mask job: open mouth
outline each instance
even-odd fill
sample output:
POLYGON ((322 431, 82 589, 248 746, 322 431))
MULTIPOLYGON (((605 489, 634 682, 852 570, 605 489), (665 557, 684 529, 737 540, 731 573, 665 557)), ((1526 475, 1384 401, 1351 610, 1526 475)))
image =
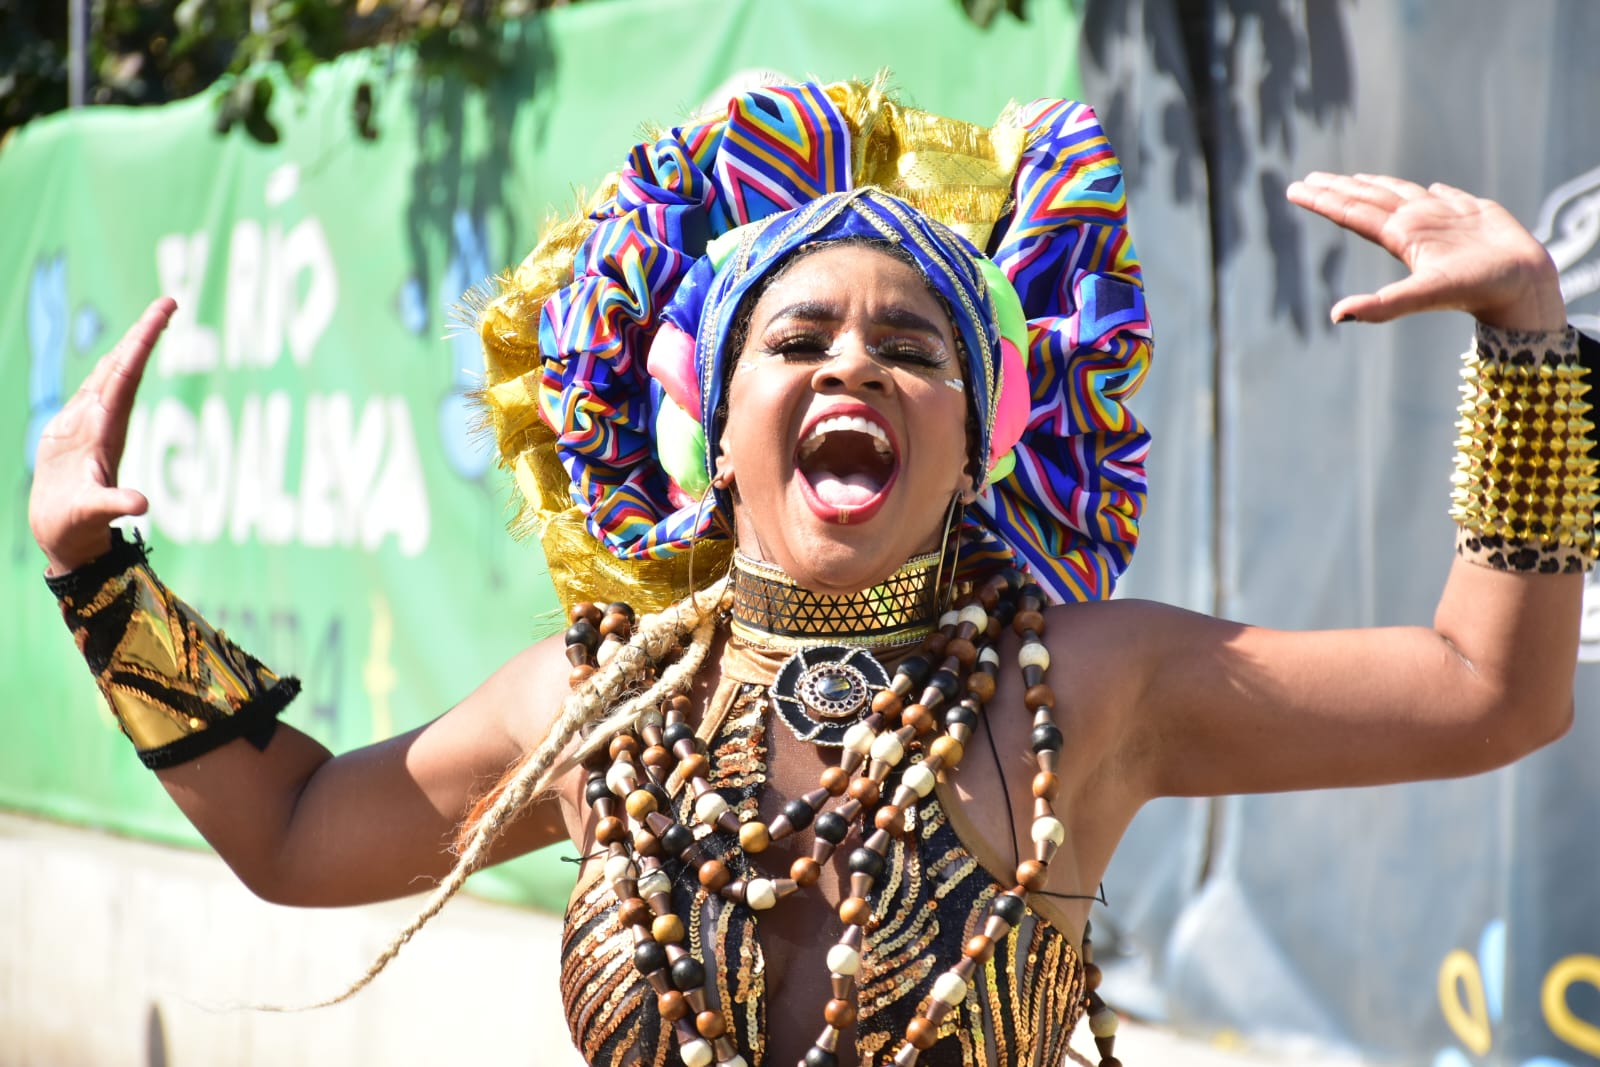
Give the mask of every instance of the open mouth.
POLYGON ((896 450, 885 428, 874 420, 857 415, 840 414, 821 418, 804 433, 795 458, 809 501, 820 514, 837 522, 861 521, 880 506, 899 471, 896 450))

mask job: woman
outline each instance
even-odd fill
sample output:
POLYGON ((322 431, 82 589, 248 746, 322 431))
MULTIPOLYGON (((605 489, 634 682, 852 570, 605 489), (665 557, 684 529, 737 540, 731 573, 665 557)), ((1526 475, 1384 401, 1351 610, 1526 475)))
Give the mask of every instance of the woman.
POLYGON ((1142 490, 1143 430, 1120 406, 1143 372, 1149 334, 1123 224, 1117 168, 1087 108, 1042 102, 982 132, 897 107, 870 86, 764 89, 636 151, 587 221, 555 229, 481 318, 502 448, 543 519, 546 548, 574 626, 516 657, 450 713, 412 733, 338 757, 272 718, 294 691, 175 601, 106 524, 146 505, 113 477, 139 374, 173 306, 158 300, 42 436, 29 516, 68 620, 127 731, 185 813, 253 891, 280 903, 340 905, 406 894, 420 875, 446 880, 402 942, 480 865, 567 838, 587 857, 568 915, 562 990, 575 1041, 591 1063, 710 1063, 1058 1063, 1085 1007, 1106 1067, 1116 1020, 1099 1004, 1085 932, 1089 899, 1131 817, 1148 798, 1354 785, 1478 773, 1559 737, 1570 720, 1582 572, 1590 557, 1595 483, 1581 383, 1554 268, 1541 246, 1498 206, 1445 186, 1316 174, 1289 187, 1290 200, 1389 250, 1411 270, 1403 281, 1335 304, 1333 318, 1377 322, 1428 309, 1464 309, 1478 320, 1455 512, 1463 535, 1432 627, 1313 633, 1270 632, 1138 601, 1060 603, 1104 596, 1131 549, 1142 490), (718 561, 693 549, 731 531, 733 575, 668 608, 718 561), (586 602, 624 588, 641 611, 586 602))

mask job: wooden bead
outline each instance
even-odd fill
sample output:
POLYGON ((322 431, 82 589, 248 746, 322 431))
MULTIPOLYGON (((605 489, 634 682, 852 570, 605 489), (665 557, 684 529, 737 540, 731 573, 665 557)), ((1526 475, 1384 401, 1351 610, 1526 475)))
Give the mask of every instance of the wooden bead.
POLYGON ((904 811, 898 806, 891 804, 887 804, 880 807, 875 814, 874 823, 877 828, 885 830, 894 835, 899 835, 905 831, 905 820, 904 811))
POLYGON ((685 695, 681 693, 677 693, 668 699, 667 706, 670 710, 686 714, 693 710, 693 702, 685 695))
POLYGON ((680 761, 679 767, 681 774, 686 778, 704 777, 708 773, 710 768, 708 758, 703 754, 697 752, 680 761))
POLYGON ((1103 978, 1102 973, 1099 967, 1093 963, 1085 964, 1085 988, 1090 991, 1097 990, 1101 983, 1103 978))
POLYGON ((625 823, 619 818, 612 816, 600 820, 596 827, 596 838, 599 843, 606 845, 621 843, 628 839, 628 833, 625 823))
POLYGON ((1048 869, 1046 865, 1036 860, 1026 860, 1017 867, 1016 876, 1020 885, 1029 892, 1036 892, 1042 890, 1045 886, 1048 874, 1048 869))
POLYGON ((855 1006, 848 1000, 834 998, 829 1000, 824 1009, 824 1016, 827 1023, 837 1029, 843 1029, 852 1025, 856 1021, 857 1013, 855 1006))
POLYGON ((1041 771, 1035 775, 1032 781, 1032 795, 1036 798, 1046 800, 1054 800, 1059 792, 1060 782, 1059 776, 1054 773, 1041 771))
POLYGON ((719 890, 726 886, 731 879, 731 875, 726 866, 719 860, 712 859, 706 861, 699 866, 697 874, 699 881, 703 887, 714 892, 719 890))
POLYGON ((1012 624, 1013 631, 1020 636, 1030 630, 1041 637, 1045 631, 1044 619, 1041 613, 1035 610, 1023 610, 1017 612, 1013 619, 1012 624))
POLYGON ((672 990, 658 995, 658 1010, 663 1019, 671 1022, 684 1018, 688 1013, 688 1003, 683 993, 676 990, 672 990))
POLYGON ((572 622, 586 621, 592 624, 597 624, 601 621, 603 614, 599 606, 591 602, 581 602, 573 605, 570 616, 572 622))
POLYGON ((944 768, 954 768, 959 764, 964 755, 964 747, 960 742, 949 736, 942 736, 935 740, 931 746, 930 755, 939 759, 944 768))
POLYGON ((964 670, 970 670, 977 661, 977 649, 970 639, 958 637, 949 642, 945 650, 946 655, 953 657, 959 662, 960 667, 964 670))
POLYGON ((631 622, 626 616, 619 614, 607 614, 601 621, 598 626, 600 633, 604 636, 617 636, 625 639, 631 635, 632 629, 631 622))
POLYGON ((626 797, 626 807, 629 814, 636 820, 642 821, 647 815, 656 811, 658 806, 657 800, 654 794, 644 789, 636 789, 626 797))
POLYGON ((967 691, 982 704, 991 701, 996 691, 996 683, 994 678, 985 671, 975 671, 967 678, 967 691))
POLYGON ((641 746, 637 738, 630 734, 617 734, 611 738, 608 747, 609 756, 614 760, 625 753, 631 756, 638 754, 641 750, 641 746))
POLYGON ((572 669, 569 673, 569 686, 575 688, 587 681, 597 671, 593 665, 583 664, 572 669))
POLYGON ((902 698, 891 689, 878 690, 871 701, 871 710, 886 717, 891 717, 900 714, 903 704, 902 698))
POLYGON ((945 653, 950 638, 941 631, 936 631, 924 640, 922 648, 932 657, 942 657, 945 653))
POLYGON ((654 833, 645 828, 641 827, 631 834, 634 851, 643 856, 656 856, 662 853, 661 843, 654 833))
POLYGON ((823 771, 820 780, 821 786, 827 790, 830 795, 837 796, 842 795, 848 787, 850 782, 850 776, 839 766, 830 766, 823 771))
POLYGON ((653 921, 652 912, 645 900, 639 897, 632 897, 622 902, 619 907, 618 917, 620 922, 626 927, 649 925, 653 921))
POLYGON ((919 703, 906 706, 900 715, 902 724, 912 727, 917 736, 923 736, 932 731, 935 723, 932 715, 925 705, 919 703))
POLYGON ((641 757, 642 762, 648 767, 660 769, 670 767, 674 761, 672 756, 668 749, 661 745, 652 745, 644 750, 641 757))
POLYGON ((986 963, 992 956, 994 951, 994 942, 988 937, 982 934, 977 934, 967 940, 963 948, 963 954, 967 957, 986 963))
POLYGON ((740 846, 745 852, 754 854, 764 851, 770 843, 770 834, 768 828, 764 823, 757 821, 745 822, 740 828, 739 835, 740 846))
POLYGON ((840 905, 838 910, 841 921, 848 925, 866 925, 871 916, 871 908, 866 900, 858 896, 853 896, 845 899, 840 905))
POLYGON ((696 1030, 705 1038, 711 1039, 722 1035, 725 1030, 725 1022, 720 1012, 708 1010, 698 1013, 695 1019, 696 1030))
POLYGON ((669 914, 655 917, 651 924, 652 936, 658 942, 664 944, 681 942, 685 936, 685 929, 682 920, 676 915, 669 914))
POLYGON ((816 884, 820 877, 821 871, 821 865, 814 859, 810 857, 799 857, 793 861, 790 870, 790 877, 802 887, 808 887, 816 884))
POLYGON ((878 783, 869 778, 857 778, 851 782, 848 788, 848 795, 865 807, 870 807, 878 802, 880 795, 880 787, 878 783))
POLYGON ((921 1051, 925 1051, 931 1048, 937 1041, 937 1026, 925 1017, 917 1016, 911 1020, 906 1029, 906 1039, 912 1046, 921 1051))
POLYGON ((1042 708, 1054 709, 1056 705, 1055 700, 1055 695, 1048 685, 1040 684, 1028 687, 1024 695, 1024 704, 1029 712, 1035 712, 1042 708))

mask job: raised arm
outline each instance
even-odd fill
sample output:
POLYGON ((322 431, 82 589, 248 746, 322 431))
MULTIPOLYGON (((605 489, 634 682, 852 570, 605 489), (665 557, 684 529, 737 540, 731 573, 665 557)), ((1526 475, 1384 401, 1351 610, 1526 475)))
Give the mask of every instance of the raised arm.
MULTIPOLYGON (((128 418, 145 364, 175 305, 159 299, 96 368, 40 436, 29 518, 81 647, 141 754, 191 821, 252 890, 273 901, 306 905, 350 904, 418 892, 451 869, 453 831, 472 803, 525 751, 538 742, 565 693, 568 667, 557 639, 518 655, 450 712, 428 725, 393 739, 337 757, 304 734, 271 718, 293 687, 210 630, 155 579, 136 550, 114 542, 110 521, 148 508, 144 495, 115 484, 128 418)), ((558 804, 550 799, 535 806, 499 840, 493 858, 504 858, 565 837, 558 804)))
POLYGON ((1264 630, 1146 604, 1117 604, 1105 621, 1127 638, 1134 662, 1123 697, 1129 710, 1106 740, 1106 751, 1124 770, 1129 804, 1156 795, 1194 795, 1358 785, 1474 773, 1504 764, 1561 735, 1570 723, 1586 544, 1561 544, 1561 533, 1593 528, 1593 478, 1582 426, 1561 423, 1554 408, 1540 424, 1512 403, 1523 389, 1530 406, 1543 380, 1547 400, 1574 372, 1575 338, 1567 326, 1555 269, 1541 245, 1498 205, 1441 184, 1427 188, 1389 178, 1314 174, 1288 188, 1289 199, 1380 245, 1410 267, 1409 276, 1374 293, 1347 297, 1332 308, 1333 318, 1380 322, 1423 310, 1463 309, 1479 321, 1476 373, 1483 384, 1483 443, 1500 467, 1559 476, 1540 503, 1509 495, 1512 508, 1523 512, 1513 538, 1502 541, 1483 499, 1507 504, 1506 488, 1469 469, 1458 476, 1461 544, 1430 626, 1298 633, 1264 630), (1498 424, 1501 416, 1524 420, 1521 427, 1498 424))

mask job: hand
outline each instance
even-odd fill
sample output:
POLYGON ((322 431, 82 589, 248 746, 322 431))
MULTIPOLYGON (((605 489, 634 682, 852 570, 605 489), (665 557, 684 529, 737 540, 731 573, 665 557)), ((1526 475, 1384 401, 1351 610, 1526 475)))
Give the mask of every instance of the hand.
POLYGON ((177 305, 168 297, 153 302, 141 318, 96 366, 76 393, 43 429, 38 445, 29 505, 30 529, 47 558, 51 574, 59 574, 82 565, 105 553, 111 545, 109 523, 120 516, 144 514, 149 503, 141 492, 117 487, 116 476, 125 442, 130 412, 147 359, 177 305))
POLYGON ((1425 187, 1396 178, 1361 174, 1346 176, 1313 172, 1287 188, 1287 199, 1384 248, 1408 267, 1411 275, 1369 294, 1346 296, 1330 310, 1334 321, 1384 322, 1419 311, 1462 309, 1488 325, 1513 329, 1560 330, 1567 324, 1556 268, 1542 245, 1500 205, 1439 182, 1425 187))

